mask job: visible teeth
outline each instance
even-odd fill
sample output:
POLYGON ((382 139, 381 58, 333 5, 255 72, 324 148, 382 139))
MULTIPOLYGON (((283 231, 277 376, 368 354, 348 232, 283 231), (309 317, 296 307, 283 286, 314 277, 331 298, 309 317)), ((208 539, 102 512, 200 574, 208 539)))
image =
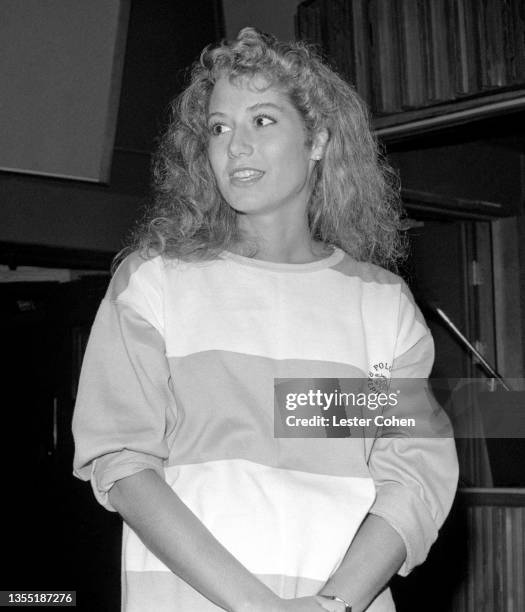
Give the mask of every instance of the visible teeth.
POLYGON ((242 179, 246 178, 251 178, 260 174, 261 173, 256 171, 250 170, 238 170, 233 173, 233 177, 242 179))

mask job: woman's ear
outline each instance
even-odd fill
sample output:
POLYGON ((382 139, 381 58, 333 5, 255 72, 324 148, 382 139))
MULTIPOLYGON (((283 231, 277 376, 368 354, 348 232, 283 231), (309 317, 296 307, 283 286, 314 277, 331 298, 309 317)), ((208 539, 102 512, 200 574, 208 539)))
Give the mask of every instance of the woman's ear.
POLYGON ((317 161, 321 160, 323 158, 325 151, 329 138, 329 134, 327 128, 320 128, 316 133, 313 139, 311 154, 311 159, 317 161))

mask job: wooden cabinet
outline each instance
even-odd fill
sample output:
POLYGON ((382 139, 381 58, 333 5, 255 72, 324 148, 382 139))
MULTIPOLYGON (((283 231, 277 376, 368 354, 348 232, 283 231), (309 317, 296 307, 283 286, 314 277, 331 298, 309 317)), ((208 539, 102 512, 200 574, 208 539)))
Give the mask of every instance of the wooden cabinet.
POLYGON ((405 579, 394 578, 393 588, 399 612, 497 612, 520 612, 525 609, 525 584, 524 580, 525 562, 525 489, 481 489, 472 488, 459 491, 449 516, 426 562, 405 579))

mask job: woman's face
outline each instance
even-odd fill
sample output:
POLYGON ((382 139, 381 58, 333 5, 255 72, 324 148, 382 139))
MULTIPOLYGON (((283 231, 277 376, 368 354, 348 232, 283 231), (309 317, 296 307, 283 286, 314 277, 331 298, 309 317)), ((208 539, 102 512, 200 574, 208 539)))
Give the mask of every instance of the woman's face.
POLYGON ((305 214, 310 194, 310 178, 315 162, 323 151, 316 142, 310 146, 306 145, 308 136, 301 116, 283 91, 274 87, 267 87, 264 78, 257 76, 232 83, 226 77, 220 78, 214 86, 209 103, 208 118, 209 139, 208 150, 209 160, 222 196, 237 212, 252 215, 279 214, 284 221, 287 215, 305 214))

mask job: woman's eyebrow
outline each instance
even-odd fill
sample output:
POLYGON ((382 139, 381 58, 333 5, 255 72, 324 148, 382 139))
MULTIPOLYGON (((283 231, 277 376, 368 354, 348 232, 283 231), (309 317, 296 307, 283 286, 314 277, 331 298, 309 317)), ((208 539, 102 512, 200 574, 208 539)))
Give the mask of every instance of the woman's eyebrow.
POLYGON ((224 117, 226 116, 225 113, 218 111, 213 111, 207 115, 207 119, 209 120, 212 117, 216 115, 219 116, 224 117))
MULTIPOLYGON (((259 110, 262 108, 272 108, 281 112, 285 112, 284 107, 272 102, 260 102, 250 106, 245 110, 252 112, 259 110)), ((214 116, 226 117, 228 115, 220 111, 213 111, 207 115, 208 120, 214 116)))
POLYGON ((248 108, 249 111, 255 111, 260 109, 261 108, 266 107, 270 107, 275 109, 281 112, 284 112, 284 107, 281 106, 272 102, 261 102, 253 105, 249 107, 248 108))

